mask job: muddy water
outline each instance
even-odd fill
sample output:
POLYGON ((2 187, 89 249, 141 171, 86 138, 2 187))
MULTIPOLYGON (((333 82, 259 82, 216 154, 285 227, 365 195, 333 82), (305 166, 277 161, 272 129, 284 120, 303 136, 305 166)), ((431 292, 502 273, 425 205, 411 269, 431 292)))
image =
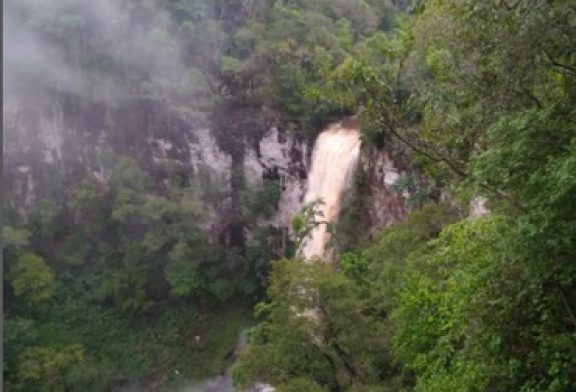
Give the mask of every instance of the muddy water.
MULTIPOLYGON (((355 125, 346 125, 342 122, 331 125, 319 135, 315 143, 312 158, 312 163, 308 178, 307 192, 305 198, 305 204, 318 200, 323 202, 318 208, 323 214, 316 219, 331 222, 336 220, 340 212, 341 204, 345 190, 349 188, 358 160, 360 148, 360 131, 355 125)), ((318 226, 312 231, 311 236, 303 245, 302 254, 308 260, 318 257, 326 257, 326 246, 330 238, 326 225, 322 224, 318 226)))

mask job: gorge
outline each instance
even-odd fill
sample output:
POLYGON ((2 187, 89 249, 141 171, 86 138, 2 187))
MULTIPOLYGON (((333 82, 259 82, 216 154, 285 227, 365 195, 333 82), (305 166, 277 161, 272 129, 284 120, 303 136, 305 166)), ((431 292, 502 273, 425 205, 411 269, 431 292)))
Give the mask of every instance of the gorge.
POLYGON ((570 392, 576 391, 576 93, 576 10, 572 1, 370 0, 8 0, 4 1, 2 242, 3 250, 3 389, 7 391, 188 392, 274 390, 278 392, 570 392))
MULTIPOLYGON (((361 165, 359 128, 355 118, 347 118, 327 125, 311 143, 274 125, 259 132, 260 137, 249 142, 250 134, 242 137, 241 160, 235 160, 226 145, 222 146, 217 132, 209 128, 199 127, 167 108, 163 102, 151 100, 130 100, 109 111, 107 124, 96 122, 79 128, 74 108, 67 99, 54 98, 52 102, 32 108, 13 103, 5 113, 6 167, 4 182, 8 203, 22 222, 36 222, 39 206, 56 219, 60 219, 59 235, 63 236, 57 248, 42 251, 51 258, 72 257, 71 265, 67 260, 58 268, 73 268, 74 259, 88 257, 84 263, 100 263, 94 257, 105 249, 71 251, 68 244, 72 237, 65 231, 81 223, 89 229, 96 222, 88 214, 96 213, 96 206, 72 204, 83 203, 79 192, 87 192, 93 203, 103 203, 128 191, 133 202, 140 203, 143 214, 148 208, 132 190, 144 195, 151 191, 169 196, 170 183, 184 184, 186 193, 197 193, 203 217, 198 221, 210 242, 226 247, 232 244, 232 223, 239 221, 249 250, 264 245, 270 249, 264 257, 280 258, 287 253, 291 220, 306 203, 322 198, 323 219, 335 225, 346 195, 354 193, 354 178, 361 165), (144 189, 132 182, 142 176, 147 185, 144 189), (254 241, 265 232, 265 245, 254 241), (246 214, 246 207, 259 212, 252 217, 246 214), (239 174, 243 177, 242 186, 233 178, 239 174), (70 189, 69 193, 61 193, 57 185, 70 189), (274 195, 269 201, 264 191, 274 195)), ((372 222, 370 227, 392 223, 404 215, 402 197, 391 188, 390 173, 404 171, 396 168, 389 155, 395 152, 383 150, 377 162, 362 169, 371 179, 369 201, 400 206, 372 222)), ((156 230, 164 230, 156 218, 130 213, 135 222, 125 226, 133 241, 141 237, 145 244, 156 230), (144 231, 136 225, 144 224, 144 231)), ((329 238, 325 224, 314 231, 307 246, 306 258, 335 256, 323 253, 329 238)), ((231 375, 225 374, 200 384, 203 388, 231 388, 231 375)), ((127 381, 122 390, 149 388, 156 382, 127 381)), ((247 274, 264 277, 254 270, 247 272, 230 270, 224 273, 241 282, 247 274)), ((229 335, 226 350, 234 347, 237 334, 246 327, 242 325, 229 335)), ((86 107, 83 116, 96 118, 101 112, 98 107, 86 107)), ((115 295, 130 295, 130 282, 117 290, 115 295)), ((166 266, 179 266, 177 259, 167 259, 166 266)), ((185 270, 179 270, 174 280, 191 273, 185 270)), ((106 234, 87 234, 97 238, 104 239, 106 234)), ((227 369, 228 365, 214 370, 218 373, 227 369)), ((117 199, 110 206, 115 208, 121 202, 117 199)), ((107 214, 103 205, 97 214, 107 214)), ((162 274, 170 279, 168 268, 162 274)), ((185 214, 181 207, 174 206, 181 214, 185 214)), ((186 380, 185 385, 197 385, 186 380)), ((226 254, 223 259, 234 260, 226 254)))

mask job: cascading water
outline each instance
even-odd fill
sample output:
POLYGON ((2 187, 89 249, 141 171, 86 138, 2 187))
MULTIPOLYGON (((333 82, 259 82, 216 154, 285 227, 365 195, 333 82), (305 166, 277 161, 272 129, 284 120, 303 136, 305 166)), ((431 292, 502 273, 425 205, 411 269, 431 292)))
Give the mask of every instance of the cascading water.
MULTIPOLYGON (((312 163, 308 178, 307 192, 305 198, 306 204, 319 200, 323 201, 316 209, 323 213, 317 220, 334 222, 339 215, 344 192, 351 184, 351 179, 357 165, 360 148, 360 133, 358 127, 350 121, 333 124, 319 135, 315 143, 312 158, 312 163)), ((303 245, 302 254, 307 261, 317 257, 326 257, 326 246, 330 238, 330 234, 325 224, 321 224, 312 231, 310 236, 303 245)))

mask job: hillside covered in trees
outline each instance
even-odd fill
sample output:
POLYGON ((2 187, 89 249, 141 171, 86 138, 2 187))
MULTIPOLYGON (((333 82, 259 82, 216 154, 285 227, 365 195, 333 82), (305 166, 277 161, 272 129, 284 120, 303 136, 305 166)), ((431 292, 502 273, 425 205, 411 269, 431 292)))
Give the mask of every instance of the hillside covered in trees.
POLYGON ((8 192, 3 204, 4 296, 4 388, 8 391, 73 391, 172 390, 231 370, 236 390, 248 390, 258 383, 271 384, 277 391, 568 392, 576 390, 576 6, 572 0, 425 0, 153 0, 55 1, 5 1, 4 75, 5 183, 12 190, 30 169, 41 172, 32 184, 34 198, 8 192), (382 151, 401 151, 410 161, 409 171, 392 185, 410 212, 404 221, 369 232, 366 221, 375 212, 366 195, 377 185, 364 165, 359 165, 343 203, 338 222, 328 223, 335 260, 304 260, 299 250, 311 228, 325 223, 305 207, 292 221, 291 233, 271 224, 285 185, 272 170, 255 186, 242 171, 248 159, 246 145, 257 146, 271 126, 311 147, 326 124, 358 114, 364 162, 382 151), (220 149, 229 156, 227 174, 195 172, 180 156, 157 163, 136 146, 146 127, 177 134, 187 127, 210 128, 220 149), (63 141, 80 146, 67 156, 59 150, 45 159, 34 153, 35 140, 19 151, 23 128, 34 121, 32 111, 56 103, 62 108, 64 125, 90 134, 113 129, 106 144, 96 137, 63 141), (241 330, 246 336, 246 348, 236 344, 241 330), (209 202, 227 206, 212 211, 209 202), (82 155, 82 165, 68 157, 82 155), (214 178, 227 177, 227 186, 214 178))

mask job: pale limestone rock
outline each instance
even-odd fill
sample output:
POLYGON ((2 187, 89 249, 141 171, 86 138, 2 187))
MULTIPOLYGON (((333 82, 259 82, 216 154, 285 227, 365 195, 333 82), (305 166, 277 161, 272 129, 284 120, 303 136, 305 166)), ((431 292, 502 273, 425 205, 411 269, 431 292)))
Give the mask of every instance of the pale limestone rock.
POLYGON ((62 149, 66 136, 66 131, 64 126, 63 109, 59 102, 55 101, 50 106, 50 115, 46 116, 43 112, 39 118, 41 133, 38 135, 42 143, 44 159, 46 163, 53 163, 62 159, 62 149))
POLYGON ((486 202, 487 202, 486 198, 482 197, 483 196, 479 196, 474 198, 470 201, 470 206, 469 217, 472 218, 477 218, 490 213, 489 209, 486 206, 486 202))
POLYGON ((209 170, 211 177, 220 184, 229 184, 232 162, 232 157, 220 149, 214 137, 211 133, 209 129, 204 128, 193 131, 197 138, 198 142, 189 142, 190 158, 192 166, 196 174, 203 169, 209 170))

